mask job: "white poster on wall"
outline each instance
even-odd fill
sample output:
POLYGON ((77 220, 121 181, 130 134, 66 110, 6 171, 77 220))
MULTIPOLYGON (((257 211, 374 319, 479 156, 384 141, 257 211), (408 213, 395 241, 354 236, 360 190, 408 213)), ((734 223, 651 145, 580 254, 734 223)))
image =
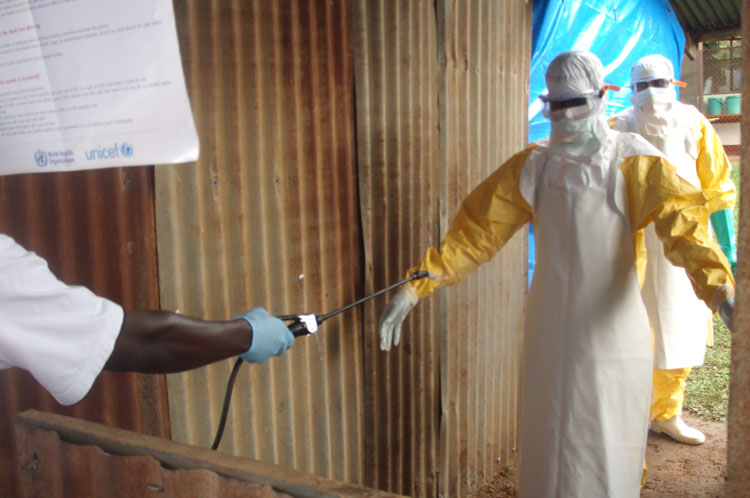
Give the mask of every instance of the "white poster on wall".
POLYGON ((197 160, 199 147, 183 74, 172 4, 172 0, 0 0, 0 174, 65 171, 106 167, 188 162, 197 160))

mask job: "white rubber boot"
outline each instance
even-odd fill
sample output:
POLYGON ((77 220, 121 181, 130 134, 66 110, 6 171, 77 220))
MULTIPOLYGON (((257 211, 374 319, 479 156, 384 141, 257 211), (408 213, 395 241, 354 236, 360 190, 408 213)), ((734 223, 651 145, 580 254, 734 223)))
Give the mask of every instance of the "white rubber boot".
POLYGON ((676 416, 664 421, 659 421, 655 420, 651 422, 650 429, 656 433, 663 433, 682 443, 696 445, 701 444, 705 442, 705 435, 700 431, 685 424, 680 416, 676 416))

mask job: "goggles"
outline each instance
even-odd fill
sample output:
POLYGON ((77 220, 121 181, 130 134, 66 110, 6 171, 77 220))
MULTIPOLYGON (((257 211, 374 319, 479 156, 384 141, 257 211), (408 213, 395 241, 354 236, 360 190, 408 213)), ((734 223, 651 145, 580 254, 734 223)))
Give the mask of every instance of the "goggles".
POLYGON ((552 121, 559 121, 563 119, 577 120, 592 116, 601 110, 602 99, 605 95, 607 90, 619 91, 621 87, 611 84, 604 84, 600 89, 581 94, 571 96, 568 98, 551 98, 547 95, 542 95, 539 97, 544 104, 542 111, 543 116, 552 121))
POLYGON ((551 121, 559 121, 566 118, 573 120, 582 119, 590 116, 599 110, 599 103, 604 94, 604 89, 601 89, 590 95, 581 96, 560 100, 550 100, 548 96, 539 96, 544 103, 542 114, 551 121))
POLYGON ((645 81, 640 81, 633 84, 632 88, 636 93, 640 93, 650 87, 663 89, 668 87, 672 84, 683 88, 687 86, 685 82, 668 79, 659 78, 645 81))

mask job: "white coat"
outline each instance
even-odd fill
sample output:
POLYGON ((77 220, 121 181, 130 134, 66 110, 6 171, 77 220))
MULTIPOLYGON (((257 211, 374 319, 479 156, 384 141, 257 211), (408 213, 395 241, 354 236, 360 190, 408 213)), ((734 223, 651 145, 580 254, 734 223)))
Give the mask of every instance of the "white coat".
MULTIPOLYGON (((647 259, 645 278, 642 291, 643 298, 654 334, 654 369, 675 369, 697 366, 703 364, 707 341, 712 335, 712 312, 696 295, 684 269, 672 265, 664 255, 663 247, 651 225, 645 229, 645 240, 647 259)), ((615 130, 639 133, 657 147, 677 170, 678 174, 697 189, 702 189, 696 166, 700 134, 699 123, 700 115, 693 107, 676 102, 672 113, 673 125, 651 135, 637 124, 635 109, 629 108, 619 115, 615 124, 615 130)))

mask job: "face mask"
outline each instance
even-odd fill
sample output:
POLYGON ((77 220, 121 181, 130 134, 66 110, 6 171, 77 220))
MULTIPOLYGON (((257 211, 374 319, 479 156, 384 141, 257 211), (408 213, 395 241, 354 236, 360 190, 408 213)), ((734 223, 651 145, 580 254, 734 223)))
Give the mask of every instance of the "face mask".
POLYGON ((672 107, 672 103, 676 100, 676 95, 673 85, 666 88, 660 88, 650 87, 640 92, 631 94, 630 100, 637 112, 657 115, 666 113, 670 111, 672 107))
POLYGON ((571 119, 563 119, 551 122, 551 127, 550 142, 552 146, 572 155, 580 155, 585 153, 592 152, 600 147, 606 127, 600 114, 589 117, 575 120, 571 119))

